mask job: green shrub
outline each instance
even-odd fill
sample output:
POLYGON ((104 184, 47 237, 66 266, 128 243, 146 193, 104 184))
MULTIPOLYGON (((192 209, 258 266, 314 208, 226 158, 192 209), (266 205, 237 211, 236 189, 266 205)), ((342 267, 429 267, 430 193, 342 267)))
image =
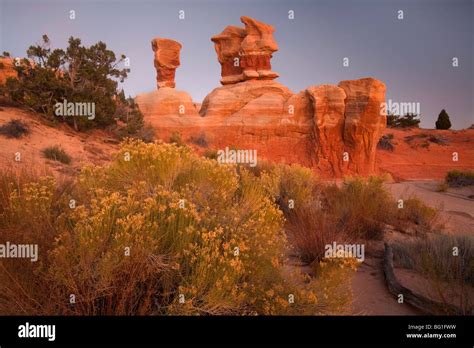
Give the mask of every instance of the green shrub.
POLYGON ((51 146, 46 148, 42 150, 42 152, 45 158, 56 161, 66 164, 70 164, 71 162, 71 158, 60 146, 54 145, 56 146, 51 146))
POLYGON ((208 148, 208 141, 205 133, 203 132, 198 136, 191 136, 190 140, 191 142, 192 143, 200 147, 208 148))
POLYGON ((327 187, 324 192, 324 197, 327 208, 337 223, 337 229, 346 230, 352 238, 375 239, 381 239, 384 231, 384 224, 392 220, 395 213, 395 203, 390 195, 383 187, 383 180, 376 177, 371 177, 367 179, 357 178, 346 179, 342 187, 334 185, 327 187))
POLYGON ((18 79, 8 79, 6 85, 7 93, 14 102, 40 113, 51 119, 61 120, 73 126, 77 130, 108 126, 115 123, 116 103, 118 79, 122 83, 127 76, 128 69, 119 70, 116 66, 126 58, 122 55, 119 60, 113 51, 108 50, 105 43, 99 42, 89 47, 82 46, 80 39, 71 37, 65 50, 61 49, 51 49, 49 38, 44 34, 42 45, 30 46, 27 52, 29 59, 24 59, 20 65, 15 68, 18 73, 18 79), (66 100, 68 102, 95 103, 95 119, 84 117, 55 117, 55 105, 66 100))
POLYGON ((297 164, 285 165, 286 164, 272 165, 262 162, 256 170, 262 177, 268 192, 274 197, 280 208, 285 213, 289 212, 292 206, 297 207, 301 207, 307 204, 312 204, 314 198, 317 194, 319 187, 319 183, 313 172, 310 169, 297 164))
POLYGON ((403 116, 393 115, 387 115, 387 126, 393 128, 418 128, 420 122, 419 115, 409 113, 403 116))
POLYGON ((446 130, 451 128, 451 124, 449 116, 445 110, 443 109, 440 113, 437 120, 435 124, 436 125, 436 129, 446 130))
POLYGON ((393 139, 393 134, 386 134, 388 135, 383 135, 379 140, 377 147, 379 149, 393 152, 394 150, 394 146, 391 140, 393 139))
POLYGON ((387 127, 390 128, 396 127, 397 125, 398 120, 399 116, 389 113, 388 112, 386 116, 387 122, 387 127))
POLYGON ((5 136, 9 138, 21 138, 21 137, 29 134, 29 129, 28 127, 23 121, 19 120, 12 120, 7 123, 1 126, 0 127, 0 134, 5 136))
POLYGON ((445 180, 450 187, 460 187, 474 185, 474 171, 467 170, 467 171, 452 170, 447 173, 445 180))
POLYGON ((114 100, 115 104, 115 111, 113 117, 114 120, 123 122, 125 125, 118 128, 118 134, 121 139, 128 137, 132 137, 140 139, 146 142, 150 142, 154 140, 154 131, 152 126, 144 124, 143 116, 133 98, 126 98, 123 90, 118 94, 114 100))
POLYGON ((178 146, 183 146, 185 145, 184 141, 183 141, 180 133, 175 131, 175 132, 172 133, 169 139, 169 143, 174 144, 178 146))

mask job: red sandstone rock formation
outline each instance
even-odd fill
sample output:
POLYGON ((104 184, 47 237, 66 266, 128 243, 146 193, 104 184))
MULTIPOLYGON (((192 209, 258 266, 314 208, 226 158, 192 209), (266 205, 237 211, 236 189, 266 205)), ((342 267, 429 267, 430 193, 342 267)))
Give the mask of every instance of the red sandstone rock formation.
MULTIPOLYGON (((216 150, 234 146, 243 149, 256 149, 259 157, 279 162, 296 163, 311 167, 325 177, 340 177, 346 174, 368 175, 377 173, 375 157, 376 146, 386 124, 386 117, 380 114, 380 104, 385 101, 385 87, 383 83, 372 78, 350 81, 342 81, 339 86, 331 85, 312 86, 296 94, 272 79, 279 76, 271 71, 270 61, 272 53, 279 49, 273 38, 274 27, 242 16, 246 29, 229 26, 220 34, 212 37, 222 70, 222 86, 215 89, 206 96, 198 112, 196 106, 187 93, 168 88, 137 96, 136 100, 147 121, 152 123, 159 137, 166 139, 174 132, 179 132, 186 142, 205 135, 207 146, 216 150), (238 54, 240 58, 240 67, 232 64, 238 54)), ((178 62, 175 67, 179 65, 179 50, 172 50, 174 59, 155 58, 155 62, 171 61, 178 62)), ((154 45, 155 57, 157 52, 154 45)))
POLYGON ((360 80, 340 82, 340 87, 334 85, 312 86, 297 94, 293 94, 288 88, 274 81, 248 81, 216 88, 204 99, 200 112, 203 119, 198 121, 201 130, 208 128, 219 135, 213 138, 215 143, 219 147, 235 145, 239 147, 243 144, 256 150, 264 157, 279 161, 296 162, 313 167, 323 175, 340 177, 346 174, 355 174, 368 175, 376 173, 375 159, 376 145, 386 124, 386 118, 379 113, 381 103, 385 100, 385 85, 377 80, 369 78, 360 80))
POLYGON ((375 157, 377 144, 386 126, 386 116, 381 114, 380 110, 381 103, 385 102, 385 95, 386 87, 382 82, 372 78, 365 78, 363 79, 339 82, 339 86, 346 92, 345 110, 344 139, 345 146, 350 157, 348 170, 363 175, 368 175, 376 172, 375 157))
POLYGON ((170 88, 161 88, 150 93, 144 93, 137 96, 135 100, 143 114, 147 116, 147 120, 153 125, 159 126, 176 124, 187 125, 190 117, 199 117, 198 113, 190 95, 185 92, 170 88))
POLYGON ((154 63, 157 73, 157 88, 166 87, 175 88, 175 72, 180 63, 180 56, 181 44, 173 40, 164 38, 154 38, 151 42, 154 53, 154 63))
POLYGON ((176 90, 174 78, 176 69, 180 64, 180 54, 181 44, 173 40, 160 38, 156 38, 152 40, 152 48, 154 52, 154 64, 157 71, 157 90, 150 93, 145 93, 141 94, 136 97, 136 102, 144 115, 146 115, 146 121, 156 128, 188 125, 194 123, 193 119, 199 117, 195 104, 189 94, 183 91, 176 90))
POLYGON ((344 164, 343 160, 344 148, 345 102, 346 95, 343 89, 333 85, 323 85, 319 86, 310 86, 306 91, 312 103, 313 109, 313 123, 312 134, 315 147, 314 149, 316 157, 316 165, 326 172, 331 172, 338 176, 342 176, 344 164))
POLYGON ((241 20, 245 25, 245 29, 234 26, 227 26, 221 34, 212 37, 211 40, 215 43, 215 47, 221 67, 222 85, 237 83, 246 80, 271 80, 277 78, 278 74, 272 71, 270 62, 273 52, 278 51, 278 46, 273 37, 274 27, 246 16, 242 16, 241 20))
POLYGON ((243 81, 242 69, 240 65, 240 54, 241 44, 246 34, 245 29, 234 26, 227 26, 221 34, 213 36, 211 39, 215 44, 215 48, 221 67, 221 74, 222 78, 220 82, 224 85, 243 81))
POLYGON ((270 61, 273 53, 278 50, 278 46, 273 37, 274 27, 246 16, 242 16, 241 20, 245 25, 247 35, 243 41, 241 46, 242 52, 241 65, 245 79, 273 79, 279 76, 276 72, 271 71, 271 65, 270 61))
POLYGON ((293 94, 288 88, 274 81, 250 81, 242 83, 228 85, 216 88, 205 97, 200 110, 201 117, 219 117, 223 118, 234 117, 238 115, 248 118, 262 119, 266 117, 278 117, 282 115, 285 101, 293 94))

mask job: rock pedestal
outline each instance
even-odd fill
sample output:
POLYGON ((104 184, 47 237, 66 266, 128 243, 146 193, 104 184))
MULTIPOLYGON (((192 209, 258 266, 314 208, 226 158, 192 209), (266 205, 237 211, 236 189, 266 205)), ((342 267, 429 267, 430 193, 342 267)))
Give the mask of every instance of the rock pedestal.
POLYGON ((232 84, 248 80, 271 80, 277 78, 279 75, 271 70, 271 60, 273 52, 278 51, 278 46, 273 37, 274 27, 246 16, 242 16, 241 21, 245 24, 245 28, 233 26, 227 26, 221 34, 216 35, 211 38, 215 45, 215 49, 221 66, 222 85, 232 84))
POLYGON ((163 38, 154 38, 151 42, 154 53, 154 65, 157 72, 157 88, 166 87, 175 88, 175 72, 180 63, 180 51, 182 47, 181 44, 174 40, 163 38))
POLYGON ((219 62, 221 65, 221 74, 222 78, 220 82, 224 85, 236 83, 244 80, 243 79, 242 68, 240 62, 240 54, 241 44, 246 34, 245 29, 234 26, 227 26, 222 33, 214 36, 211 39, 214 43, 219 62))
POLYGON ((270 61, 274 52, 278 50, 278 46, 273 37, 274 27, 246 16, 242 16, 241 20, 245 25, 245 29, 247 34, 241 45, 242 58, 241 63, 245 80, 246 79, 273 79, 279 76, 277 73, 272 71, 270 61))
POLYGON ((175 70, 180 64, 180 52, 182 45, 178 42, 170 39, 162 38, 155 38, 151 41, 154 54, 154 65, 156 69, 157 90, 149 93, 144 93, 137 96, 135 100, 141 111, 145 116, 146 121, 157 129, 161 127, 168 127, 185 125, 194 122, 193 119, 199 117, 195 106, 190 95, 186 92, 175 89, 175 70))

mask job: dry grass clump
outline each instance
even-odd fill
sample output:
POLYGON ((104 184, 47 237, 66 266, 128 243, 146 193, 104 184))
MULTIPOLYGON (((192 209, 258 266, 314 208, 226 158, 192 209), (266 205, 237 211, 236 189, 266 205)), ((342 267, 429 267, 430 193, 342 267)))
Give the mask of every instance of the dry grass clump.
POLYGON ((42 152, 45 158, 63 163, 64 164, 70 164, 72 159, 70 155, 66 153, 64 149, 57 145, 53 146, 49 146, 42 150, 42 152))
POLYGON ((402 230, 412 227, 418 233, 424 234, 431 231, 439 225, 437 225, 439 214, 438 210, 426 205, 419 199, 415 197, 407 198, 403 203, 403 208, 397 209, 394 217, 391 224, 402 230))
POLYGON ((29 134, 30 132, 28 125, 23 122, 23 121, 16 119, 14 119, 5 124, 1 126, 0 127, 0 135, 2 135, 9 138, 21 138, 21 137, 29 134))
POLYGON ((403 208, 399 209, 398 203, 383 186, 383 179, 378 177, 362 178, 346 178, 342 185, 324 184, 316 179, 308 169, 297 166, 286 166, 282 169, 280 164, 277 174, 269 175, 275 168, 259 173, 266 186, 275 197, 287 220, 286 228, 290 242, 304 262, 322 261, 324 254, 325 246, 334 242, 338 244, 351 244, 358 241, 382 239, 387 224, 394 225, 400 229, 414 228, 418 231, 427 232, 433 227, 438 211, 425 205, 417 198, 407 199, 404 203, 403 208), (288 201, 294 199, 295 203, 294 208, 289 208, 288 201))
POLYGON ((346 180, 341 187, 334 185, 327 187, 324 193, 325 204, 327 205, 327 209, 335 220, 338 229, 344 229, 348 234, 354 238, 369 239, 381 239, 383 235, 384 225, 393 215, 395 211, 395 203, 390 195, 382 186, 383 180, 377 177, 371 177, 367 179, 357 178, 350 178, 346 180))
POLYGON ((323 260, 325 255, 325 249, 326 245, 330 245, 334 242, 341 244, 349 243, 354 239, 350 237, 345 228, 338 228, 337 223, 330 214, 322 210, 318 203, 311 205, 306 205, 293 210, 288 213, 287 231, 290 242, 297 252, 303 262, 310 264, 315 261, 319 262, 323 260))
POLYGON ((377 149, 385 150, 388 151, 393 152, 395 148, 393 143, 394 135, 391 133, 384 135, 379 139, 377 146, 377 149))
POLYGON ((460 307, 466 314, 470 314, 474 304, 472 300, 472 290, 474 286, 474 238, 469 236, 460 236, 438 235, 430 239, 419 239, 414 241, 404 242, 400 242, 393 245, 394 257, 394 262, 397 267, 410 269, 420 273, 429 280, 429 291, 444 304, 448 307, 450 303, 460 307))
POLYGON ((438 192, 447 192, 449 188, 449 186, 446 182, 442 182, 437 185, 436 190, 438 192))
POLYGON ((447 184, 451 187, 460 187, 474 185, 474 171, 465 170, 467 171, 452 170, 447 173, 445 180, 447 184))
POLYGON ((39 261, 11 259, 0 259, 0 314, 55 315, 131 315, 300 314, 340 313, 348 303, 347 287, 340 289, 351 267, 326 267, 321 278, 315 281, 296 274, 297 281, 289 279, 283 271, 287 241, 283 228, 283 215, 274 202, 265 180, 233 165, 220 165, 215 161, 197 156, 188 147, 169 144, 147 144, 133 139, 123 144, 114 161, 109 166, 84 168, 75 185, 62 186, 51 177, 21 179, 2 173, 0 183, 0 240, 39 244, 39 261))

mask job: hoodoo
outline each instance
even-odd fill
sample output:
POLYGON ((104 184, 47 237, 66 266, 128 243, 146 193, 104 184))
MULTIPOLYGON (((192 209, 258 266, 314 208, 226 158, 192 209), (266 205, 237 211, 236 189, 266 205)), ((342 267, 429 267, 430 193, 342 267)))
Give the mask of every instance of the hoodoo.
POLYGON ((180 133, 184 141, 193 142, 193 139, 205 138, 206 147, 217 150, 234 147, 257 150, 259 157, 278 162, 297 163, 310 167, 324 177, 340 177, 347 174, 369 175, 377 173, 376 160, 376 145, 386 125, 386 118, 380 111, 380 106, 385 100, 385 84, 372 78, 341 82, 337 85, 311 86, 295 94, 285 86, 275 81, 278 76, 271 68, 272 55, 279 49, 273 35, 275 27, 243 15, 240 19, 246 27, 228 26, 219 34, 212 37, 218 60, 221 66, 221 86, 216 88, 205 97, 198 113, 191 98, 187 93, 164 87, 175 87, 174 75, 179 63, 180 44, 173 40, 158 38, 152 41, 159 89, 155 92, 139 95, 136 100, 147 121, 153 125, 159 137, 166 139, 174 132, 180 133))
POLYGON ((156 37, 151 42, 154 55, 154 65, 157 72, 157 88, 164 87, 168 87, 175 88, 175 72, 180 64, 180 51, 182 47, 181 44, 176 41, 169 39, 156 37))
POLYGON ((246 32, 247 34, 241 45, 242 55, 241 66, 242 66, 245 79, 273 79, 279 76, 279 75, 271 70, 271 59, 274 52, 278 50, 278 46, 273 37, 274 27, 246 16, 242 16, 241 20, 245 25, 246 32))
POLYGON ((140 109, 146 118, 146 121, 156 128, 168 125, 185 125, 191 123, 192 119, 198 117, 198 113, 190 95, 183 91, 176 90, 175 76, 176 70, 180 64, 180 53, 182 46, 179 42, 170 39, 157 37, 151 41, 151 46, 154 53, 154 64, 156 71, 157 90, 149 93, 145 93, 138 95, 135 99, 140 109))
POLYGON ((211 39, 214 43, 219 62, 221 65, 221 77, 222 75, 221 83, 224 85, 240 82, 244 79, 240 62, 240 55, 241 45, 246 33, 245 29, 234 26, 227 26, 222 33, 214 36, 211 39))

